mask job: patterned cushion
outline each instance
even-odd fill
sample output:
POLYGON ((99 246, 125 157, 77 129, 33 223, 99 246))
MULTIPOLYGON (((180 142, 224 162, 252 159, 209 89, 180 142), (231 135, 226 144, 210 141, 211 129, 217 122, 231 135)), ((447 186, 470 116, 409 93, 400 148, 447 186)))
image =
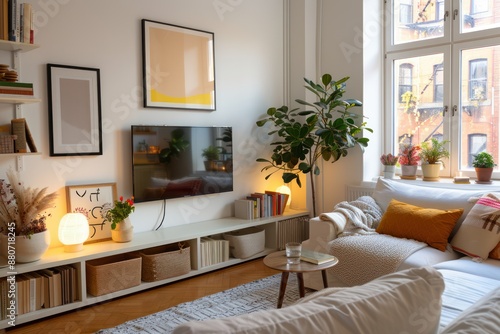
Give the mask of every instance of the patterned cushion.
POLYGON ((472 257, 477 257, 486 259, 491 251, 497 246, 500 241, 500 203, 499 194, 490 193, 483 196, 478 200, 467 216, 459 230, 452 240, 451 245, 457 251, 472 257))
POLYGON ((389 204, 376 231, 382 234, 387 234, 395 237, 412 239, 424 242, 434 248, 445 251, 447 246, 448 238, 454 227, 457 221, 463 213, 463 209, 442 210, 430 208, 424 208, 398 201, 393 199, 389 204))

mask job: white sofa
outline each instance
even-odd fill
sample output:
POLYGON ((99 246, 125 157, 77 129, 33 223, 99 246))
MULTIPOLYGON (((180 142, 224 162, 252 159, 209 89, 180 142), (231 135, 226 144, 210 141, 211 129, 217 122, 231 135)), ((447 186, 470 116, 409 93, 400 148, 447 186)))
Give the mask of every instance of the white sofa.
MULTIPOLYGON (((306 286, 320 290, 288 307, 281 309, 261 311, 242 316, 199 322, 192 322, 181 325, 173 332, 181 334, 198 333, 281 333, 285 334, 312 333, 469 333, 499 333, 500 326, 500 260, 489 258, 482 261, 456 252, 448 244, 445 251, 429 247, 420 248, 402 261, 394 271, 363 284, 350 287, 338 287, 340 282, 330 272, 328 277, 331 288, 322 289, 321 277, 305 276, 306 286)), ((481 197, 487 192, 500 190, 496 188, 469 190, 427 188, 394 181, 380 179, 372 195, 385 214, 392 199, 424 207, 446 210, 461 208, 463 212, 450 235, 449 241, 460 233, 461 225, 469 214, 475 212, 473 199, 481 197)), ((329 253, 331 245, 346 224, 345 217, 334 214, 335 222, 312 218, 310 224, 310 239, 303 244, 305 248, 329 253)), ((350 258, 339 260, 349 263, 350 258)), ((366 236, 353 236, 359 240, 366 236)), ((367 265, 367 271, 372 269, 367 265)))
MULTIPOLYGON (((371 196, 379 206, 384 213, 392 199, 422 207, 448 210, 463 208, 463 212, 450 235, 449 240, 451 240, 474 205, 470 199, 480 197, 486 193, 496 191, 500 193, 500 188, 496 187, 481 189, 474 189, 446 187, 440 188, 433 183, 433 187, 414 185, 409 182, 401 182, 394 180, 379 178, 371 196)), ((325 253, 331 253, 332 243, 343 231, 341 227, 346 225, 347 218, 343 215, 334 213, 328 216, 334 218, 335 222, 328 220, 322 220, 318 217, 311 218, 309 226, 309 239, 303 242, 303 248, 325 253)), ((433 265, 447 261, 455 260, 465 256, 455 251, 448 244, 444 252, 432 247, 425 247, 413 253, 402 261, 396 270, 402 270, 410 268, 433 265)), ((317 290, 323 288, 322 278, 319 273, 304 274, 305 286, 317 290)), ((328 272, 329 286, 340 287, 350 286, 349 282, 342 281, 333 275, 334 269, 328 272)), ((352 261, 349 259, 344 262, 352 261)))
POLYGON ((456 275, 450 274, 453 270, 438 270, 432 267, 422 267, 409 269, 386 275, 363 285, 346 288, 330 288, 324 289, 303 298, 296 303, 282 309, 264 310, 244 315, 212 320, 187 322, 174 329, 173 334, 292 334, 315 333, 352 334, 358 333, 369 334, 417 333, 428 334, 440 333, 444 334, 459 333, 497 333, 500 326, 500 281, 486 278, 475 282, 486 291, 477 290, 467 294, 467 298, 453 298, 446 295, 446 285, 449 290, 458 289, 459 285, 466 283, 473 287, 474 275, 460 274, 456 275))

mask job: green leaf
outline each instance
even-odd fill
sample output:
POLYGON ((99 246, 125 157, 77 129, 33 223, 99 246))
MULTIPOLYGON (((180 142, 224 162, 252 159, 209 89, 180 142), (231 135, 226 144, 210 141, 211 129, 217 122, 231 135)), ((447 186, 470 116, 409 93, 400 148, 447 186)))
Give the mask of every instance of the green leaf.
POLYGON ((322 77, 322 81, 323 85, 328 86, 332 81, 333 80, 331 75, 329 74, 324 74, 322 77))
POLYGON ((288 183, 297 178, 297 175, 293 173, 283 173, 282 178, 285 183, 288 183))
POLYGON ((358 101, 360 100, 350 99, 346 99, 344 102, 348 103, 349 105, 358 106, 362 106, 362 102, 358 101))

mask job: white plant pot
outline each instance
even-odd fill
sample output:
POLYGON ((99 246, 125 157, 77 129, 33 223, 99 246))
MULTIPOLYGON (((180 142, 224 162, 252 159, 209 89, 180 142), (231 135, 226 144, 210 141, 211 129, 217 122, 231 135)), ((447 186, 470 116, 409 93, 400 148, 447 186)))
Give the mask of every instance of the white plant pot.
POLYGON ((33 234, 30 238, 23 236, 15 236, 15 243, 9 243, 8 236, 1 234, 2 250, 2 256, 8 259, 14 257, 16 263, 27 263, 39 260, 50 246, 50 234, 48 230, 42 232, 33 234))
POLYGON ((416 174, 418 166, 416 165, 401 165, 401 178, 404 179, 410 179, 415 180, 416 178, 416 174))
POLYGON ((421 165, 423 176, 423 180, 426 181, 439 181, 440 177, 441 176, 439 176, 442 165, 441 163, 438 163, 434 164, 423 164, 421 165))
POLYGON ((130 242, 133 238, 133 226, 130 221, 128 217, 123 220, 123 221, 116 224, 116 229, 112 230, 111 231, 112 240, 116 242, 130 242))
POLYGON ((395 175, 395 166, 393 165, 384 165, 384 178, 389 179, 394 179, 395 175))

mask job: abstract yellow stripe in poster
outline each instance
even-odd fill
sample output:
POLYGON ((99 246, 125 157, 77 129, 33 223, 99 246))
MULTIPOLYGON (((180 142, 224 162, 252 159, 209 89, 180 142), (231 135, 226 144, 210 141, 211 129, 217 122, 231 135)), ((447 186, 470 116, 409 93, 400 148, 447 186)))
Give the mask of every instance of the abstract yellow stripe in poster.
POLYGON ((180 97, 175 97, 164 95, 153 89, 151 92, 151 101, 154 102, 173 103, 178 104, 182 103, 183 104, 188 104, 205 105, 210 106, 213 102, 211 93, 207 93, 190 96, 180 97))

